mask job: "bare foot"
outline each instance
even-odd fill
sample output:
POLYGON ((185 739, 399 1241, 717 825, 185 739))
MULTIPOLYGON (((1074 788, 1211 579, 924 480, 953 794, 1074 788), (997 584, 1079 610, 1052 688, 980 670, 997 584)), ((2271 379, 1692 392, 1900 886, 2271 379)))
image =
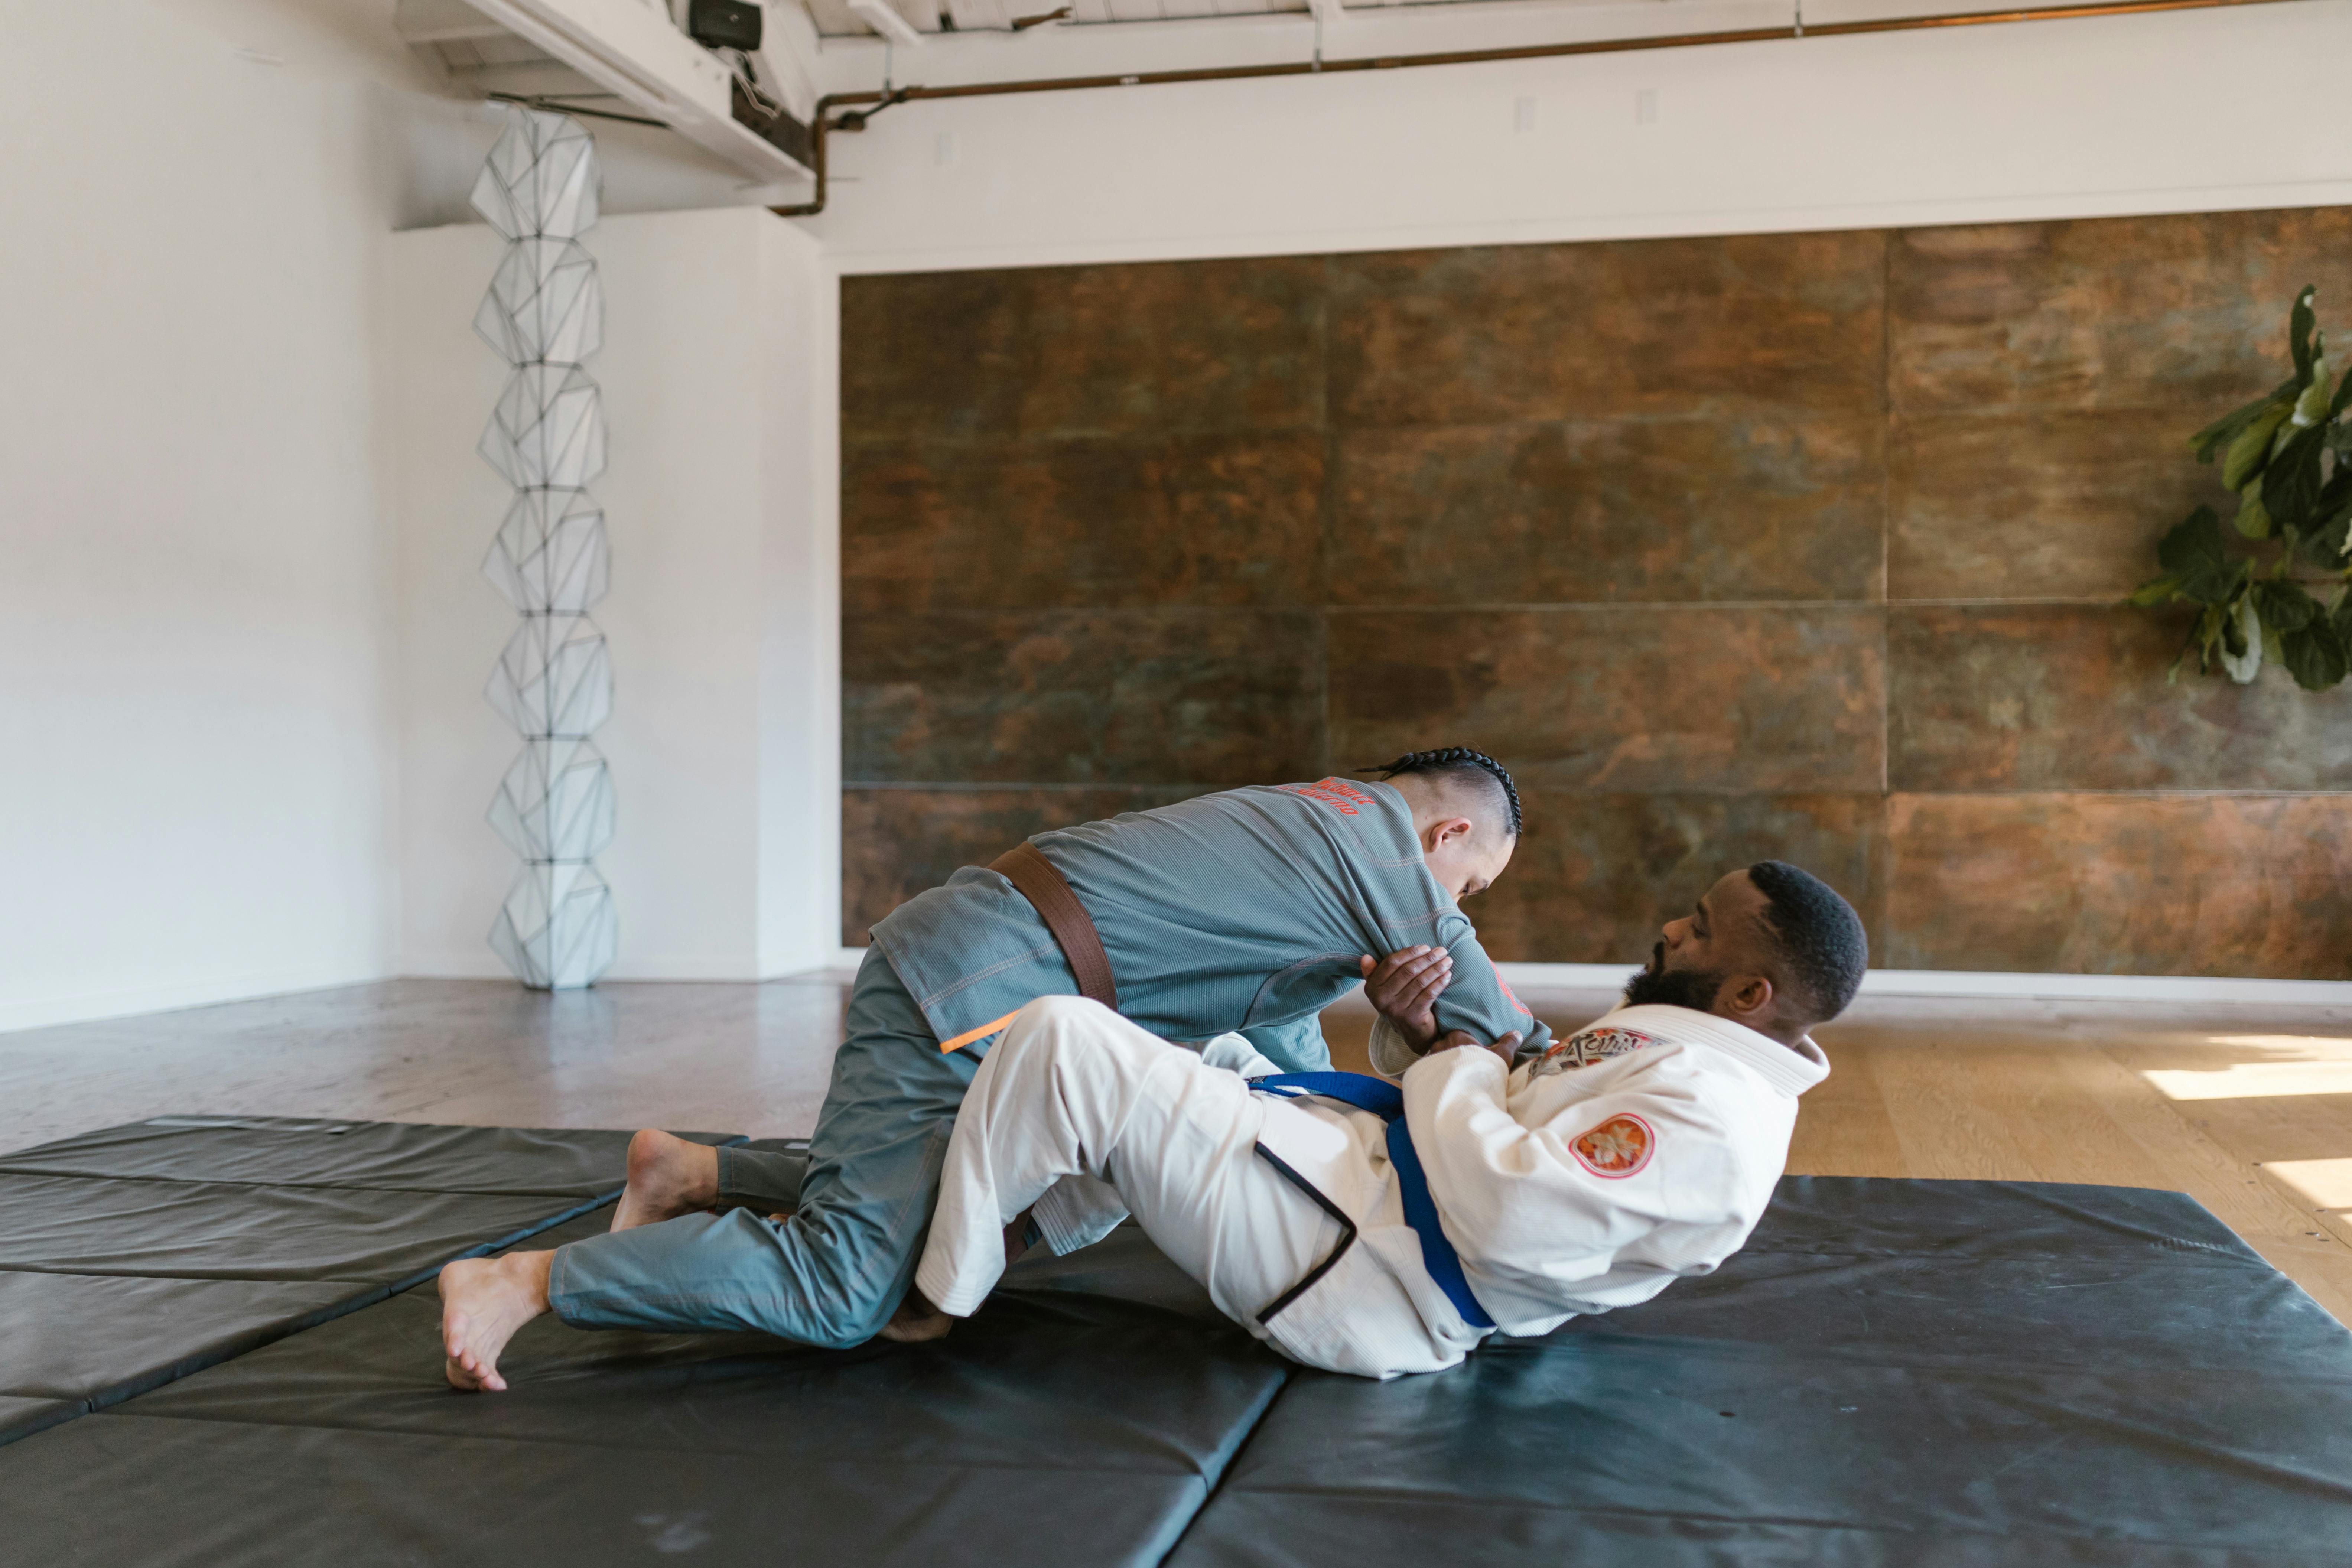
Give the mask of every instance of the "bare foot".
POLYGON ((629 1144, 626 1185, 610 1228, 615 1232, 671 1219, 681 1215, 712 1207, 718 1202, 718 1154, 715 1149, 684 1141, 658 1130, 647 1129, 637 1131, 629 1144))
POLYGON ((497 1359, 515 1332, 532 1319, 549 1310, 548 1284, 553 1252, 515 1252, 497 1258, 457 1260, 444 1267, 439 1277, 446 1376, 454 1388, 473 1391, 503 1391, 509 1386, 497 1369, 497 1359))
POLYGON ((910 1287, 889 1321, 879 1331, 879 1337, 898 1342, 924 1342, 943 1338, 951 1329, 954 1319, 938 1310, 918 1289, 910 1287))

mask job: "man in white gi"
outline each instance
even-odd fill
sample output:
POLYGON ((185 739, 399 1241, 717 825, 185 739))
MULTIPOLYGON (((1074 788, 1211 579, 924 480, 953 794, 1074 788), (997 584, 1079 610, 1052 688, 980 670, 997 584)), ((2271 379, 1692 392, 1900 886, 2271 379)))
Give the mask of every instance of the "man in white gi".
POLYGON ((1514 1034, 1489 1048, 1458 1030, 1420 1054, 1387 1016, 1374 1029, 1373 1058, 1384 1079, 1341 1073, 1280 1074, 1236 1035, 1193 1055, 1081 998, 1049 997, 1026 1007, 976 1074, 958 1119, 917 1284, 949 1315, 976 1310, 1009 1262, 1005 1224, 1049 1194, 1080 1199, 1097 1235, 1130 1210, 1160 1249, 1207 1288, 1218 1308, 1295 1361, 1378 1378, 1453 1366, 1490 1331, 1540 1336, 1571 1317, 1648 1301, 1678 1277, 1707 1273, 1742 1245, 1765 1209, 1784 1164, 1799 1096, 1829 1071, 1808 1030, 1845 1008, 1866 967, 1865 933, 1846 900, 1801 869, 1769 860, 1722 878, 1690 915, 1672 921, 1620 1007, 1584 1030, 1513 1065, 1514 1034))

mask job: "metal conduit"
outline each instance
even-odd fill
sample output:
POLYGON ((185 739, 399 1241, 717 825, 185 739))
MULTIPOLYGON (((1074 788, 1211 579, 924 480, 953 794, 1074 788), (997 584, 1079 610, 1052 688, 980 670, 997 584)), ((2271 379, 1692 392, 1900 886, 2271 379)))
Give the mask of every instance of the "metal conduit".
POLYGON ((1799 17, 1791 26, 1334 60, 1319 58, 1271 64, 985 83, 940 88, 913 87, 826 95, 819 100, 810 126, 815 190, 809 203, 770 208, 781 216, 812 216, 824 211, 827 198, 827 139, 832 131, 861 132, 869 116, 899 102, 1027 93, 1256 79, 1495 62, 1706 46, 1781 41, 1991 25, 2090 18, 2289 3, 2293 0, 2097 0, 2089 4, 1807 25, 1799 17), (834 118, 835 108, 849 108, 851 112, 834 118))

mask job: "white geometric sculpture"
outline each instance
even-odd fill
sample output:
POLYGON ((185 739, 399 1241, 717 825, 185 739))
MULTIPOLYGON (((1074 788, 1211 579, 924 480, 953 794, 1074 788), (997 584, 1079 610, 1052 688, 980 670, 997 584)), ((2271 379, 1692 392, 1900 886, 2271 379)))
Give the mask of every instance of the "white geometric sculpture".
POLYGON ((598 385, 576 366, 528 363, 519 367, 499 398, 477 448, 516 489, 581 488, 604 471, 605 435, 598 385))
POLYGON ((482 569, 518 612, 581 615, 603 598, 609 585, 609 552, 602 510, 584 490, 541 489, 519 491, 482 569))
POLYGON ((519 872, 490 935, 490 944, 519 979, 538 989, 563 989, 589 984, 611 964, 616 952, 616 928, 610 891, 592 863, 561 861, 528 864, 519 872))
POLYGON ((513 365, 541 362, 577 365, 601 347, 603 318, 601 289, 593 259, 577 241, 567 239, 536 238, 515 241, 499 268, 475 321, 477 331, 513 365))
POLYGON ((600 176, 592 140, 568 117, 517 109, 473 189, 473 207, 510 242, 475 318, 476 331, 514 368, 478 448, 517 490, 482 571, 521 617, 487 685, 486 699, 522 735, 523 750, 508 770, 488 816, 491 826, 523 861, 489 932, 490 945, 522 983, 541 989, 590 985, 614 962, 618 929, 610 890, 592 861, 613 838, 614 794, 607 763, 587 738, 611 715, 612 682, 607 640, 587 615, 609 587, 609 549, 602 510, 583 489, 604 468, 605 435, 599 388, 579 365, 602 344, 603 304, 595 262, 575 238, 597 220, 600 176))
POLYGON ((601 179, 592 139, 584 129, 568 116, 515 110, 507 131, 493 148, 471 194, 471 205, 503 237, 511 241, 545 237, 573 239, 598 221, 601 179))
POLYGON ((530 741, 509 771, 488 815, 491 826, 518 856, 528 861, 588 862, 612 841, 614 824, 614 800, 608 766, 593 744, 585 740, 549 739, 530 741))

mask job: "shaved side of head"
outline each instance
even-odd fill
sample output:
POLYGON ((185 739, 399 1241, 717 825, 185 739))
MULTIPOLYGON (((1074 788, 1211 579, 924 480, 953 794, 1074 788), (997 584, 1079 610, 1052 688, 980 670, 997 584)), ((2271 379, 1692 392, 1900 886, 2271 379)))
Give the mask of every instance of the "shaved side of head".
POLYGON ((1484 831, 1498 831, 1507 840, 1517 841, 1522 827, 1521 804, 1510 773, 1490 756, 1465 747, 1449 747, 1408 753, 1388 763, 1354 770, 1360 773, 1373 773, 1412 795, 1425 793, 1454 814, 1469 818, 1484 831))

